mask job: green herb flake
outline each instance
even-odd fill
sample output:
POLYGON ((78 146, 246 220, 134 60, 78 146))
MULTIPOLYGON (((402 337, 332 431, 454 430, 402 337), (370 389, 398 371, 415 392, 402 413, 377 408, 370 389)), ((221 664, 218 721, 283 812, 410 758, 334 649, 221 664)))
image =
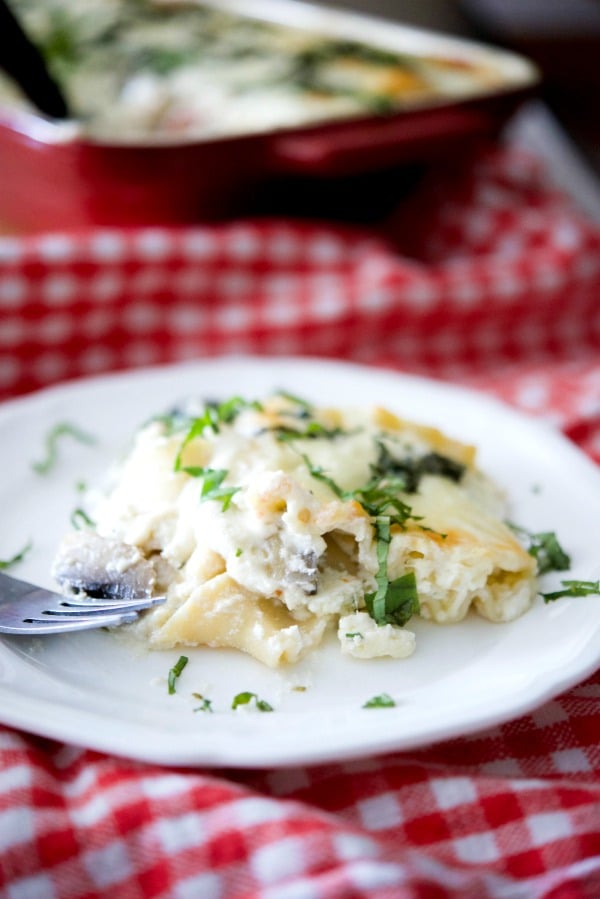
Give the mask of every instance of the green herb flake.
POLYGON ((10 558, 6 559, 0 559, 0 570, 6 570, 20 563, 25 557, 32 547, 32 543, 30 540, 23 548, 10 558))
POLYGON ((318 466, 314 465, 306 455, 301 455, 312 476, 326 484, 341 500, 353 500, 359 503, 371 518, 376 533, 378 569, 376 576, 376 592, 365 596, 366 609, 379 626, 388 623, 403 627, 413 615, 418 613, 420 608, 414 572, 408 572, 391 582, 388 577, 387 564, 392 525, 404 528, 409 518, 418 523, 421 517, 413 515, 412 509, 398 495, 404 488, 404 481, 399 478, 373 480, 363 487, 350 491, 345 491, 318 466))
POLYGON ((183 453, 188 444, 198 437, 203 436, 205 429, 211 426, 210 420, 205 416, 194 419, 189 428, 178 450, 174 463, 174 472, 186 472, 194 477, 194 469, 184 466, 182 459, 183 453))
POLYGON ((546 532, 532 533, 519 526, 509 523, 510 527, 519 535, 525 538, 528 542, 527 552, 536 559, 538 566, 538 571, 540 575, 553 571, 568 571, 571 566, 571 559, 561 546, 555 532, 546 532))
POLYGON ((257 709, 262 712, 271 712, 275 710, 273 708, 269 703, 264 700, 259 698, 255 692, 244 691, 237 694, 233 697, 231 708, 235 710, 240 706, 250 705, 253 701, 257 709))
POLYGON ((261 412, 263 406, 257 401, 248 401, 238 396, 233 397, 220 403, 211 402, 207 403, 202 415, 193 419, 189 425, 188 430, 179 448, 173 467, 176 472, 182 471, 193 474, 198 470, 184 466, 182 460, 183 452, 190 442, 197 438, 202 437, 207 430, 215 434, 219 432, 222 424, 229 424, 233 422, 239 413, 245 409, 253 409, 261 412))
POLYGON ((229 508, 232 498, 241 488, 233 486, 231 487, 223 487, 222 483, 229 472, 223 470, 206 468, 202 470, 201 474, 203 481, 201 492, 201 502, 212 500, 220 500, 222 503, 222 508, 224 512, 229 508))
POLYGON ((50 472, 56 466, 58 459, 58 444, 65 437, 70 437, 83 444, 92 445, 96 443, 96 438, 74 425, 68 422, 63 422, 54 426, 46 436, 45 441, 45 455, 43 459, 32 463, 32 469, 39 474, 44 475, 50 472))
POLYGON ((70 521, 74 529, 79 530, 85 528, 95 528, 95 523, 82 508, 75 508, 71 514, 70 521))
POLYGON ((324 470, 319 466, 314 465, 309 458, 304 454, 300 454, 310 472, 311 476, 325 484, 340 498, 345 500, 352 498, 352 494, 342 489, 335 481, 325 474, 324 470))
POLYGON ((277 395, 291 403, 298 406, 307 413, 312 413, 313 409, 313 405, 304 399, 294 394, 283 389, 276 390, 277 395))
POLYGON ((560 545, 554 532, 544 532, 531 535, 531 543, 528 552, 537 559, 539 573, 542 574, 552 571, 564 571, 569 570, 571 563, 571 559, 560 545))
POLYGON ((200 702, 200 705, 193 709, 194 712, 198 712, 200 711, 209 713, 213 713, 212 702, 211 700, 203 696, 202 694, 194 692, 192 695, 194 698, 200 702))
POLYGON ((390 708, 396 706, 396 702, 389 694, 384 692, 370 699, 363 704, 363 708, 367 709, 378 708, 390 708))
POLYGON ((561 580, 562 589, 556 591, 541 594, 546 603, 565 597, 581 597, 591 595, 600 595, 600 580, 595 581, 569 580, 561 580))
POLYGON ((257 401, 250 401, 238 396, 234 396, 228 400, 220 403, 216 407, 218 421, 222 423, 231 423, 243 411, 247 409, 252 409, 256 411, 262 411, 263 407, 261 403, 257 401))
POLYGON ((409 519, 416 521, 420 520, 419 516, 413 515, 412 508, 401 499, 397 494, 402 491, 402 480, 394 479, 378 483, 371 483, 354 492, 353 496, 366 510, 372 517, 385 516, 389 517, 390 523, 404 528, 409 519))
POLYGON ((276 438, 280 442, 287 442, 302 439, 333 439, 346 433, 342 428, 336 427, 331 429, 326 427, 321 423, 317 421, 311 421, 306 424, 304 430, 295 429, 290 427, 280 426, 273 428, 276 438))
POLYGON ((219 500, 222 502, 222 510, 225 511, 229 508, 232 498, 241 488, 236 486, 221 486, 228 473, 225 469, 214 469, 206 467, 186 466, 180 466, 177 470, 185 473, 193 477, 202 478, 202 484, 200 496, 200 501, 219 500))
POLYGON ((188 662, 188 657, 181 655, 175 665, 169 670, 168 677, 168 691, 169 695, 173 695, 176 691, 176 683, 188 662))
POLYGON ((374 593, 365 595, 365 603, 369 614, 378 625, 390 624, 403 627, 414 614, 418 614, 420 608, 414 572, 408 572, 393 581, 388 580, 387 563, 390 539, 390 519, 385 516, 379 516, 375 522, 377 541, 377 548, 378 570, 376 576, 377 589, 374 593))
POLYGON ((326 484, 340 499, 348 501, 353 500, 359 503, 371 517, 376 518, 384 515, 389 518, 389 523, 404 527, 408 519, 418 521, 420 517, 412 515, 412 508, 397 495, 405 489, 403 479, 395 478, 384 480, 372 480, 363 487, 352 490, 344 490, 318 466, 314 465, 306 454, 301 454, 303 460, 314 478, 326 484))

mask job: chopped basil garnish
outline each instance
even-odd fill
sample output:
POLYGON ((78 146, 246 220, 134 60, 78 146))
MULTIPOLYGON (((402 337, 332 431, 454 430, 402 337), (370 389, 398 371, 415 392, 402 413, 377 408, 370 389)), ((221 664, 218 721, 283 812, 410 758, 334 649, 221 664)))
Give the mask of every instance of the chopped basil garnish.
POLYGON ((299 430, 289 427, 279 426, 272 429, 275 434, 278 441, 283 442, 301 439, 315 439, 319 438, 332 439, 347 432, 338 427, 328 429, 324 425, 317 421, 310 421, 303 430, 299 430))
POLYGON ((234 696, 231 708, 235 709, 241 706, 251 704, 253 700, 257 709, 262 712, 271 712, 275 710, 273 708, 269 703, 264 700, 259 698, 255 692, 243 691, 234 696))
POLYGON ((290 425, 279 425, 270 429, 275 435, 278 441, 283 442, 301 439, 332 439, 348 432, 339 427, 329 428, 314 418, 314 407, 308 402, 284 390, 279 390, 276 394, 297 407, 297 411, 291 412, 284 410, 280 414, 293 419, 294 423, 298 422, 298 428, 290 425))
POLYGON ((365 596, 366 609, 379 626, 388 623, 403 627, 411 617, 420 611, 414 572, 408 572, 391 582, 388 577, 387 564, 392 524, 404 528, 409 519, 419 522, 420 517, 412 515, 412 509, 397 495, 404 490, 404 481, 396 478, 373 479, 364 487, 349 491, 344 490, 325 474, 322 468, 314 465, 304 453, 302 457, 312 476, 326 484, 341 500, 353 500, 359 503, 371 518, 376 533, 378 568, 376 578, 377 592, 365 596))
POLYGON ((211 423, 204 417, 194 419, 189 428, 180 446, 174 462, 174 468, 175 472, 184 471, 189 474, 193 474, 194 470, 183 465, 182 460, 183 452, 187 445, 197 437, 201 437, 207 427, 211 427, 211 423))
POLYGON ((194 474, 196 470, 182 465, 182 459, 183 451, 188 444, 196 438, 202 436, 207 429, 215 434, 219 432, 221 424, 230 424, 242 410, 250 408, 260 411, 263 407, 258 401, 245 401, 242 397, 235 396, 228 400, 220 403, 210 402, 206 404, 203 414, 193 419, 190 425, 177 454, 174 465, 174 471, 185 471, 190 474, 194 474))
POLYGON ((169 670, 168 677, 168 693, 171 695, 176 692, 176 681, 177 681, 188 662, 188 657, 181 655, 175 665, 169 670))
POLYGON ((194 698, 200 701, 200 705, 193 709, 194 713, 195 712, 201 711, 213 713, 212 701, 199 693, 194 693, 191 694, 194 698))
POLYGON ((411 507, 404 502, 397 494, 403 490, 403 481, 395 479, 372 480, 364 487, 353 490, 343 490, 334 480, 327 476, 322 468, 314 465, 306 455, 302 453, 302 457, 312 476, 324 483, 342 500, 353 500, 362 505, 369 515, 375 518, 386 514, 391 523, 404 527, 408 519, 419 520, 418 516, 413 516, 411 507))
POLYGON ((344 633, 346 634, 344 635, 346 639, 363 639, 363 634, 360 632, 352 632, 348 633, 344 633))
POLYGON ((569 580, 561 580, 563 588, 556 591, 541 594, 546 603, 565 597, 579 597, 591 595, 600 595, 600 580, 595 581, 569 580))
POLYGON ((539 575, 554 571, 568 571, 571 565, 571 559, 561 546, 554 532, 546 532, 532 533, 510 522, 510 527, 518 534, 527 539, 529 543, 527 550, 537 561, 539 575))
POLYGON ((414 615, 418 614, 420 610, 416 580, 414 572, 408 572, 398 578, 386 582, 384 590, 378 595, 379 590, 374 594, 367 594, 364 599, 369 613, 379 625, 390 624, 402 628, 410 619, 414 615), (373 601, 378 596, 378 605, 373 601))
POLYGON ((387 562, 391 537, 390 530, 390 519, 386 516, 378 516, 375 521, 375 525, 377 540, 378 571, 376 575, 377 592, 365 595, 365 601, 368 612, 378 625, 391 624, 398 626, 404 626, 413 615, 419 613, 419 603, 414 572, 409 572, 392 581, 388 580, 387 562))
POLYGON ((390 695, 385 692, 373 697, 364 703, 363 708, 369 709, 374 708, 386 708, 395 707, 396 703, 390 695))
POLYGON ((319 466, 314 465, 311 461, 305 454, 301 454, 303 460, 307 466, 311 475, 316 479, 324 483, 340 498, 345 500, 352 498, 351 492, 345 491, 332 479, 325 474, 323 469, 319 466))
POLYGON ((200 475, 203 479, 201 491, 201 501, 216 500, 221 500, 223 512, 228 509, 232 498, 240 489, 239 487, 225 487, 221 486, 223 481, 229 472, 225 470, 205 468, 200 470, 200 475))
POLYGON ((63 437, 68 436, 78 441, 83 444, 92 445, 96 443, 96 438, 71 423, 65 422, 55 425, 47 435, 45 439, 45 455, 43 459, 32 463, 32 469, 39 474, 48 474, 56 464, 58 457, 58 443, 63 437))
POLYGON ((185 466, 179 465, 174 470, 182 472, 194 477, 202 478, 203 483, 201 488, 200 501, 202 502, 210 500, 221 500, 223 512, 229 508, 232 497, 242 488, 234 486, 221 486, 228 473, 227 470, 206 468, 197 466, 185 466))
POLYGON ((75 508, 71 514, 70 519, 72 526, 77 530, 87 527, 91 528, 95 527, 95 523, 82 508, 75 508))
POLYGON ((7 559, 0 559, 0 570, 6 570, 22 561, 33 545, 30 540, 21 550, 11 557, 7 559))
POLYGON ((384 516, 389 518, 389 522, 403 528, 409 519, 417 521, 421 518, 413 515, 411 507, 402 500, 397 493, 402 491, 402 481, 395 479, 390 479, 378 482, 371 482, 363 488, 353 491, 351 497, 361 504, 370 515, 375 518, 384 516))
POLYGON ((311 414, 313 410, 312 404, 292 393, 282 389, 276 391, 277 395, 298 406, 306 413, 311 414))
POLYGON ((220 423, 231 423, 244 409, 252 409, 256 411, 262 411, 263 407, 261 403, 257 401, 248 401, 238 396, 234 396, 228 400, 216 405, 217 416, 220 423))
POLYGON ((192 421, 190 432, 186 437, 186 442, 203 433, 206 428, 214 433, 218 433, 222 424, 228 424, 234 421, 241 411, 250 408, 260 411, 263 407, 256 401, 248 401, 238 396, 233 397, 220 403, 212 402, 206 403, 203 414, 192 421))
POLYGON ((537 560, 539 573, 542 574, 552 571, 568 571, 571 565, 571 560, 568 554, 562 549, 554 532, 544 532, 530 535, 531 541, 528 551, 537 560))

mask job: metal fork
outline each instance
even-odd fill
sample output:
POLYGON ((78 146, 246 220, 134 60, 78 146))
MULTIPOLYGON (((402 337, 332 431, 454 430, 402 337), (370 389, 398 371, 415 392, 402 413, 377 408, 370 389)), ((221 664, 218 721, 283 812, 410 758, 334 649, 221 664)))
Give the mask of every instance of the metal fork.
POLYGON ((14 578, 0 572, 0 633, 16 635, 36 635, 55 634, 104 627, 111 627, 135 621, 139 612, 164 602, 165 596, 152 597, 144 596, 128 599, 96 599, 86 596, 65 596, 14 578))

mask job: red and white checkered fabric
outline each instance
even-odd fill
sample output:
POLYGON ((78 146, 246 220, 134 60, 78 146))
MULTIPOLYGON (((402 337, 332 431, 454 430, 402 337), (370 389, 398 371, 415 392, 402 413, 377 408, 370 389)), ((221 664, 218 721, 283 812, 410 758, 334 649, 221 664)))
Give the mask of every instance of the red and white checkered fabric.
MULTIPOLYGON (((554 421, 600 461, 600 231, 551 189, 537 163, 515 152, 494 151, 431 178, 377 231, 289 221, 247 221, 183 229, 105 230, 0 239, 0 396, 8 397, 71 377, 147 364, 227 353, 298 354, 347 358, 467 382, 554 421)), ((599 899, 600 887, 600 675, 511 724, 419 751, 329 766, 258 772, 159 769, 0 729, 0 895, 12 899, 92 899, 99 897, 199 899, 384 899, 599 899)))

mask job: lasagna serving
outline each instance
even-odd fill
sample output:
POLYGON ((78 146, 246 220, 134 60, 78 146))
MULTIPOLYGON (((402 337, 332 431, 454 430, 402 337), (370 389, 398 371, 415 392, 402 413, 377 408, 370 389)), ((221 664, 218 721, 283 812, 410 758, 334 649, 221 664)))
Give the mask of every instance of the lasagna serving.
MULTIPOLYGON (((186 0, 10 0, 10 5, 42 53, 84 134, 93 138, 121 142, 152 139, 207 138, 255 133, 336 119, 386 113, 478 94, 507 86, 507 75, 492 61, 423 52, 370 43, 345 36, 326 35, 274 21, 251 17, 243 4, 198 3, 186 0)), ((25 102, 6 78, 0 85, 2 102, 25 102)))
POLYGON ((165 602, 143 613, 128 629, 152 648, 204 645, 239 649, 272 667, 297 661, 335 631, 342 652, 360 659, 409 656, 416 647, 410 619, 417 616, 448 625, 462 620, 471 609, 493 622, 507 622, 524 613, 537 591, 536 562, 505 523, 503 495, 477 467, 475 449, 426 426, 403 420, 385 409, 321 408, 282 391, 259 402, 234 399, 188 407, 154 419, 141 428, 91 515, 95 525, 66 536, 54 562, 54 575, 64 590, 100 596, 166 595, 165 602))

